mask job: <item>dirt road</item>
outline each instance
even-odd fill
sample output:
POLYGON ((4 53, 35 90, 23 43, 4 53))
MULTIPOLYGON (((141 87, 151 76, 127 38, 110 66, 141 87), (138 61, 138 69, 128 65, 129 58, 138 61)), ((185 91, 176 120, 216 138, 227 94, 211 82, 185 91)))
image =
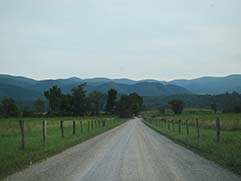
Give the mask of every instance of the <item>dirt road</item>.
POLYGON ((168 139, 162 136, 143 124, 140 119, 133 119, 122 125, 109 131, 86 142, 78 145, 40 163, 36 164, 25 170, 9 177, 5 180, 22 180, 26 181, 30 180, 53 181, 67 181, 71 180, 76 181, 126 181, 131 180, 156 181, 158 180, 169 181, 181 180, 186 181, 190 180, 195 181, 203 180, 222 181, 241 180, 241 178, 213 163, 174 143, 168 139))

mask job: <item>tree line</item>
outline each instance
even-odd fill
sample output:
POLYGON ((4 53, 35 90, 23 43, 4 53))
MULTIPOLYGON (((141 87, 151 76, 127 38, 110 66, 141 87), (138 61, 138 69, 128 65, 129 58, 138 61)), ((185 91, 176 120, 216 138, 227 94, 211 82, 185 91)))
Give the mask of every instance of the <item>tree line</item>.
POLYGON ((14 116, 24 116, 43 115, 43 112, 47 112, 46 116, 76 116, 93 115, 104 114, 117 115, 121 117, 130 117, 139 113, 143 107, 143 98, 136 93, 134 93, 127 95, 122 95, 118 93, 115 89, 111 89, 106 93, 95 91, 88 94, 86 93, 85 88, 86 84, 82 84, 74 88, 68 93, 64 94, 58 86, 54 86, 47 90, 43 93, 46 99, 46 101, 39 99, 34 102, 33 110, 20 110, 17 106, 15 100, 8 98, 3 99, 0 103, 0 115, 5 117, 14 116), (47 100, 47 106, 45 105, 47 100))
POLYGON ((185 106, 187 108, 204 108, 211 109, 215 112, 228 113, 241 113, 241 94, 240 94, 236 92, 228 93, 228 92, 224 94, 214 95, 174 95, 170 96, 150 97, 143 97, 144 101, 144 105, 146 109, 159 109, 162 111, 166 108, 171 108, 176 105, 177 107, 181 108, 185 106), (178 101, 178 104, 174 103, 178 101))
POLYGON ((102 93, 97 91, 91 93, 87 95, 85 89, 85 84, 82 84, 74 88, 73 88, 69 94, 63 94, 58 86, 54 86, 47 91, 43 92, 45 96, 48 101, 51 114, 64 115, 72 116, 95 115, 99 114, 101 112, 112 115, 117 115, 121 117, 129 117, 133 115, 137 115, 141 111, 143 102, 143 98, 136 93, 134 93, 127 95, 121 95, 114 89, 110 89, 107 94, 102 93))
POLYGON ((34 103, 30 102, 26 105, 31 105, 30 108, 21 107, 18 102, 10 98, 5 98, 0 101, 0 116, 4 117, 15 116, 43 116, 43 113, 47 112, 47 116, 55 115, 66 116, 97 115, 101 113, 112 114, 118 115, 124 117, 136 114, 136 116, 141 109, 158 109, 164 113, 166 108, 171 108, 175 114, 180 114, 184 108, 207 108, 211 109, 215 112, 230 113, 241 113, 241 94, 236 92, 217 95, 177 95, 161 97, 142 97, 135 93, 128 95, 120 95, 115 89, 111 89, 106 93, 96 91, 88 94, 85 91, 85 83, 72 89, 69 93, 65 94, 56 85, 44 92, 45 100, 41 99, 35 100, 34 103))

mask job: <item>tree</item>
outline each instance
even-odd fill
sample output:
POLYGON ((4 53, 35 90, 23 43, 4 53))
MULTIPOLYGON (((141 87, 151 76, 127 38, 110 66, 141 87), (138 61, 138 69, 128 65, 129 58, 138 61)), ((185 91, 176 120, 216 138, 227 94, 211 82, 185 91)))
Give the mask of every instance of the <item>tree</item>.
POLYGON ((117 108, 119 116, 122 117, 130 117, 134 115, 137 116, 139 112, 140 112, 142 108, 143 100, 141 96, 140 97, 137 93, 133 93, 129 95, 122 95, 119 100, 117 104, 117 108))
POLYGON ((133 93, 129 95, 131 108, 131 112, 135 115, 137 116, 140 111, 141 111, 143 103, 143 98, 136 93, 133 93))
POLYGON ((218 95, 219 98, 223 109, 223 113, 240 113, 241 111, 241 94, 237 93, 238 92, 235 92, 231 93, 227 93, 223 95, 218 95))
POLYGON ((10 98, 6 98, 2 100, 1 103, 1 111, 3 115, 7 117, 10 116, 18 116, 18 109, 14 100, 10 98))
POLYGON ((121 95, 121 96, 117 104, 117 108, 119 116, 122 117, 128 117, 132 116, 131 107, 130 97, 127 95, 121 95))
POLYGON ((60 88, 57 87, 59 86, 54 85, 56 86, 54 86, 47 91, 44 92, 44 94, 47 99, 49 103, 50 110, 53 112, 59 112, 61 107, 62 95, 60 88))
POLYGON ((34 110, 37 112, 44 112, 45 110, 45 101, 41 99, 37 99, 34 103, 34 110))
POLYGON ((95 115, 99 114, 102 109, 105 102, 105 94, 97 91, 93 91, 95 92, 90 93, 88 97, 88 110, 92 113, 90 114, 95 115))
POLYGON ((214 112, 216 115, 217 111, 217 106, 216 102, 211 104, 211 108, 214 112))
POLYGON ((116 105, 117 93, 118 92, 114 89, 110 89, 108 92, 107 102, 106 107, 106 112, 109 114, 114 114, 116 105))
POLYGON ((169 102, 169 104, 171 107, 171 108, 175 114, 181 114, 184 108, 184 102, 181 100, 175 99, 177 100, 173 100, 169 102))
POLYGON ((82 115, 86 113, 87 111, 87 104, 86 93, 84 89, 84 88, 86 85, 87 84, 82 84, 76 87, 71 90, 72 96, 73 112, 76 115, 82 115))
POLYGON ((74 113, 74 108, 73 101, 74 103, 73 99, 74 100, 73 96, 69 94, 65 95, 63 94, 61 98, 61 106, 60 104, 61 115, 71 115, 71 117, 74 113))

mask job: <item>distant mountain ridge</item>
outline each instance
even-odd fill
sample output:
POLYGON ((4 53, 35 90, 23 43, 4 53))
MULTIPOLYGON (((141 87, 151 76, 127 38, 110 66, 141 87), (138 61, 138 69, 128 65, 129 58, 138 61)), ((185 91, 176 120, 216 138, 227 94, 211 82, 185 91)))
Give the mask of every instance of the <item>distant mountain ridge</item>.
POLYGON ((128 79, 114 79, 100 78, 86 79, 82 79, 75 77, 70 78, 66 79, 58 79, 54 80, 50 79, 46 80, 36 80, 18 76, 4 75, 0 75, 0 98, 7 97, 11 97, 15 99, 19 99, 30 100, 44 97, 43 96, 43 92, 48 89, 55 85, 58 85, 64 93, 70 92, 72 88, 84 83, 87 83, 86 88, 87 92, 99 91, 103 92, 107 92, 110 88, 114 88, 122 94, 129 94, 135 92, 143 96, 164 96, 176 94, 191 94, 191 92, 182 87, 175 85, 165 84, 165 85, 158 81, 136 81, 128 79))
POLYGON ((179 86, 169 84, 167 85, 163 85, 165 84, 154 82, 156 83, 146 82, 138 82, 134 84, 121 84, 113 82, 108 82, 98 86, 94 86, 90 87, 87 86, 87 90, 90 92, 95 91, 107 92, 110 88, 115 88, 119 92, 122 94, 129 94, 135 92, 141 95, 142 96, 162 96, 178 94, 191 94, 191 92, 179 86))
POLYGON ((232 75, 224 77, 203 77, 195 79, 188 80, 184 80, 162 81, 151 79, 147 79, 138 81, 124 78, 120 79, 96 78, 86 79, 82 79, 77 77, 73 77, 65 79, 58 79, 36 80, 29 78, 21 76, 15 76, 0 74, 0 98, 7 97, 11 97, 15 99, 25 99, 30 100, 43 97, 43 92, 53 86, 58 85, 64 93, 68 92, 74 87, 80 84, 85 83, 87 84, 86 88, 87 92, 99 91, 106 92, 111 88, 115 88, 119 92, 123 94, 127 94, 135 92, 143 96, 165 96, 181 94, 221 94, 227 92, 231 92, 235 91, 241 93, 241 75, 232 75))
POLYGON ((196 94, 221 94, 227 92, 231 92, 235 91, 241 93, 241 75, 237 74, 233 74, 235 75, 231 75, 224 77, 203 77, 195 79, 187 80, 176 80, 168 82, 168 83, 177 85, 183 87, 192 92, 196 94))

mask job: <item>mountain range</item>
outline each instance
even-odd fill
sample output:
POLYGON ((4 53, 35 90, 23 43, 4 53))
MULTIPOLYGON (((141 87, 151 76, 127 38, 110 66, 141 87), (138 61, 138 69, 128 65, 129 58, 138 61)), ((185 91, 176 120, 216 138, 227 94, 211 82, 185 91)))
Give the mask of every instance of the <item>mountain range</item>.
POLYGON ((183 80, 176 80, 168 82, 170 84, 172 84, 180 86, 185 88, 196 94, 221 94, 227 92, 231 92, 235 91, 241 93, 241 75, 237 74, 235 75, 231 75, 224 77, 203 77, 195 79, 187 80, 181 79, 183 80))
POLYGON ((128 94, 134 92, 136 92, 142 96, 167 96, 181 94, 219 94, 227 92, 231 92, 235 91, 241 93, 241 75, 232 75, 225 77, 204 77, 196 79, 186 80, 174 80, 169 82, 150 79, 148 79, 137 81, 129 79, 114 79, 102 78, 82 79, 75 77, 70 78, 66 79, 58 79, 54 80, 50 79, 46 80, 35 80, 30 78, 19 76, 14 76, 10 75, 0 74, 0 98, 7 97, 11 97, 15 99, 27 100, 31 100, 39 98, 43 98, 43 92, 53 86, 58 85, 64 93, 70 92, 71 89, 83 83, 86 83, 86 89, 87 93, 95 91, 107 92, 111 88, 115 88, 119 93, 124 94, 128 94))

